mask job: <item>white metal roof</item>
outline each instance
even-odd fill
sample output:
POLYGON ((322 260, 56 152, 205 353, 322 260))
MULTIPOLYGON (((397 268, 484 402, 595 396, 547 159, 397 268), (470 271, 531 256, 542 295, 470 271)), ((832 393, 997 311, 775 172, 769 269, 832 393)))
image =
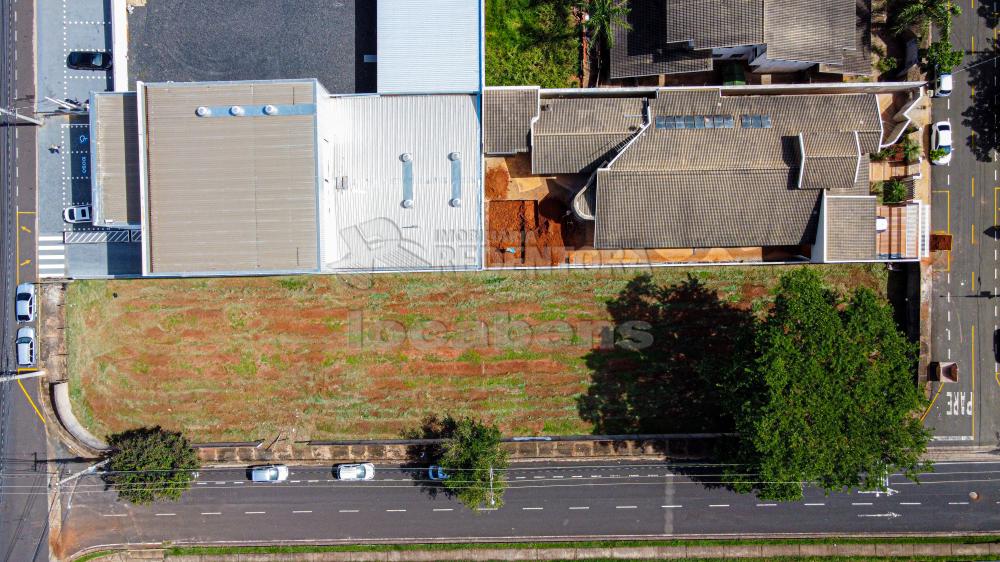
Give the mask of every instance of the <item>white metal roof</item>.
POLYGON ((448 95, 330 97, 320 112, 321 158, 324 162, 321 222, 323 226, 323 271, 447 270, 476 269, 481 265, 481 212, 482 200, 480 134, 477 95, 448 95))
POLYGON ((481 28, 481 0, 378 0, 377 15, 377 91, 381 93, 402 94, 435 93, 474 93, 480 91, 482 63, 481 28))

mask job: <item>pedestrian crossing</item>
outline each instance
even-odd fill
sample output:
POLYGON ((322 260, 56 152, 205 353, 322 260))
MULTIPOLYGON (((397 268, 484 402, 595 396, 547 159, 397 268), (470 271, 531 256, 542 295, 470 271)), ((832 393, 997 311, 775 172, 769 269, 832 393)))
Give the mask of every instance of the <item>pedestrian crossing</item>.
POLYGON ((63 243, 63 235, 43 235, 39 236, 37 259, 38 275, 39 278, 62 278, 66 276, 65 253, 65 246, 63 243))

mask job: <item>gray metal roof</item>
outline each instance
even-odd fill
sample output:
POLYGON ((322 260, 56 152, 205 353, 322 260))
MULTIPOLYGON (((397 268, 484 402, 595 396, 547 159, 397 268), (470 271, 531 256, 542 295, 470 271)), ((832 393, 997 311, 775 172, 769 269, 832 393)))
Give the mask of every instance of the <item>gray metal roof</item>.
POLYGON ((378 92, 397 94, 437 93, 478 93, 481 88, 481 0, 378 0, 377 17, 378 40, 377 57, 378 92))
POLYGON ((640 98, 591 98, 548 99, 542 100, 539 116, 532 129, 532 172, 536 174, 559 174, 591 171, 611 156, 644 125, 644 100, 640 98))
POLYGON ((145 156, 142 168, 144 273, 158 275, 220 273, 308 272, 319 270, 317 199, 318 192, 316 90, 315 80, 201 83, 162 83, 139 85, 140 117, 144 130, 145 156), (272 115, 265 114, 265 105, 273 105, 278 111, 272 115), (230 107, 241 107, 243 116, 232 115, 230 107), (197 116, 198 107, 208 108, 209 115, 197 116))
POLYGON ((532 122, 539 114, 539 88, 535 86, 528 87, 492 87, 484 89, 483 102, 484 153, 489 154, 511 154, 528 151, 532 122))
POLYGON ((826 201, 826 258, 831 261, 844 261, 875 260, 877 251, 876 240, 876 197, 849 197, 827 196, 826 201))
POLYGON ((91 178, 94 226, 118 227, 139 226, 141 217, 140 190, 139 142, 137 108, 137 98, 134 92, 102 92, 93 94, 91 101, 91 178))
POLYGON ((476 269, 481 264, 482 200, 480 129, 477 95, 438 95, 333 97, 327 100, 321 122, 322 159, 325 163, 322 218, 324 244, 323 271, 424 270, 476 269))
MULTIPOLYGON (((620 78, 712 70, 712 49, 739 46, 766 45, 766 57, 772 59, 839 65, 845 71, 855 72, 865 59, 864 52, 859 56, 850 55, 860 40, 857 33, 867 33, 870 41, 870 26, 855 30, 859 20, 855 14, 855 1, 870 2, 869 0, 690 0, 629 0, 631 31, 618 26, 615 30, 615 44, 612 49, 611 77, 620 78)), ((838 67, 830 67, 827 71, 836 72, 838 67)))

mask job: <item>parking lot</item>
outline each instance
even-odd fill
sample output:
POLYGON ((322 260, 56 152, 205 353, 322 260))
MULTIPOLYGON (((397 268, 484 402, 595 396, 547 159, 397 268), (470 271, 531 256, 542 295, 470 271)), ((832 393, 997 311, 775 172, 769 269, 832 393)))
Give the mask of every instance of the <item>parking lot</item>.
POLYGON ((313 0, 309 2, 276 2, 265 0, 247 0, 237 3, 226 0, 157 0, 135 8, 128 18, 129 30, 130 81, 135 82, 269 79, 318 78, 331 93, 371 92, 375 90, 375 62, 365 62, 365 55, 376 55, 375 0, 313 0))
MULTIPOLYGON (((140 245, 127 234, 123 237, 87 224, 68 224, 63 219, 63 211, 69 206, 91 204, 90 179, 91 168, 89 122, 86 114, 77 116, 49 116, 38 132, 38 211, 36 224, 37 240, 37 275, 41 278, 126 276, 140 274, 140 245)), ((111 71, 72 70, 65 65, 68 54, 73 51, 112 52, 110 0, 59 0, 39 3, 37 78, 39 94, 39 111, 52 111, 58 106, 44 97, 85 101, 94 91, 104 91, 113 89, 111 71)))

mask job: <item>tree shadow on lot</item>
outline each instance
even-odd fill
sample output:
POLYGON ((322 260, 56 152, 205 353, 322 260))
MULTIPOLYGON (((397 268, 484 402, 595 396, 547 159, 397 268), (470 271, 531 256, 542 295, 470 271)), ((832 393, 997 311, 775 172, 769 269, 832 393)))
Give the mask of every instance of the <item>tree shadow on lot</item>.
POLYGON ((408 447, 407 459, 403 466, 403 470, 408 473, 413 480, 413 484, 417 486, 431 498, 436 498, 440 493, 449 498, 454 495, 439 482, 429 479, 429 467, 437 463, 443 453, 441 440, 449 438, 454 432, 458 421, 448 415, 441 417, 433 413, 424 418, 419 427, 405 430, 400 434, 402 438, 412 440, 432 440, 424 443, 415 444, 408 447))
POLYGON ((673 286, 658 287, 647 274, 632 280, 607 307, 616 325, 614 350, 593 350, 586 359, 593 372, 590 388, 578 400, 578 410, 582 418, 594 424, 594 434, 649 434, 732 431, 734 421, 722 408, 719 389, 733 369, 739 368, 751 341, 754 323, 752 314, 720 299, 718 294, 693 277, 673 286))
POLYGON ((998 88, 996 82, 998 48, 996 40, 991 39, 989 48, 977 52, 975 59, 966 66, 968 74, 968 82, 975 92, 972 103, 963 113, 963 124, 970 128, 974 134, 965 141, 978 161, 990 161, 993 151, 1000 148, 1000 130, 996 117, 998 88))

